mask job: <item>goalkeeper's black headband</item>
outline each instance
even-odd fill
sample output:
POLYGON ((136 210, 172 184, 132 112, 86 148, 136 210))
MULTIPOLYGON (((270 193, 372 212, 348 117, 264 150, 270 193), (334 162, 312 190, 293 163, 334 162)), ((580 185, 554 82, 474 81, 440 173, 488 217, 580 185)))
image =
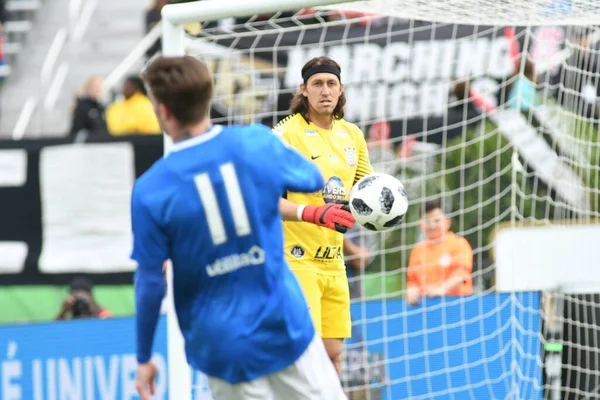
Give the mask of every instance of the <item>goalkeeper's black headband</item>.
POLYGON ((334 66, 324 65, 318 65, 309 68, 305 71, 302 77, 305 85, 309 78, 313 75, 320 73, 330 73, 336 75, 341 83, 341 76, 340 78, 341 73, 340 69, 334 66))

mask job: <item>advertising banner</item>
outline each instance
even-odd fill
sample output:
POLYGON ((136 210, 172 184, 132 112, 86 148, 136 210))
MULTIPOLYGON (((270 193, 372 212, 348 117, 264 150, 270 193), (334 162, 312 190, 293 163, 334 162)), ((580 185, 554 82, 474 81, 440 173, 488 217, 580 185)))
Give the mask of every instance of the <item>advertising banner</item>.
POLYGON ((307 23, 300 36, 296 29, 287 30, 284 22, 280 31, 269 25, 258 25, 254 35, 232 33, 224 39, 202 38, 190 43, 191 52, 208 61, 216 81, 215 116, 225 121, 240 123, 255 121, 272 126, 287 115, 293 93, 299 90, 302 66, 313 57, 327 55, 341 64, 344 89, 347 99, 344 118, 358 125, 367 132, 372 124, 383 121, 390 122, 392 138, 414 135, 425 141, 441 144, 444 137, 449 138, 459 135, 471 116, 466 114, 463 105, 455 106, 454 84, 469 79, 473 88, 493 105, 505 102, 508 82, 515 72, 515 61, 511 55, 513 50, 522 51, 527 41, 531 59, 545 69, 540 81, 550 83, 544 90, 544 95, 554 95, 560 75, 560 64, 556 65, 556 57, 564 46, 567 30, 563 27, 534 27, 526 42, 524 28, 508 29, 501 27, 459 25, 381 18, 367 25, 359 23, 332 25, 324 28, 318 23, 307 23))
POLYGON ((129 137, 95 143, 73 144, 61 139, 0 142, 0 260, 0 285, 33 284, 67 284, 74 274, 93 274, 95 284, 132 284, 131 273, 136 265, 129 259, 132 243, 130 216, 130 198, 134 180, 149 168, 163 153, 163 137, 159 136, 129 137))
POLYGON ((393 399, 434 398, 438 400, 470 398, 491 400, 509 398, 533 400, 542 398, 542 378, 540 333, 541 325, 539 292, 525 292, 512 295, 506 294, 475 295, 463 298, 427 299, 419 306, 407 306, 403 300, 371 301, 364 305, 356 304, 351 308, 354 325, 353 337, 347 342, 346 359, 343 378, 348 386, 350 399, 393 399), (370 385, 370 397, 363 397, 366 383, 370 385))
MULTIPOLYGON (((539 293, 529 292, 513 295, 487 295, 464 298, 429 299, 420 306, 410 307, 400 300, 376 301, 353 305, 354 332, 352 340, 347 340, 342 380, 351 399, 382 399, 393 400, 425 397, 435 394, 436 399, 472 398, 481 399, 503 399, 508 397, 528 400, 541 399, 541 359, 539 293)), ((136 365, 135 350, 135 326, 133 317, 101 320, 81 320, 43 324, 0 327, 0 398, 4 400, 95 400, 128 400, 137 398, 134 383, 136 365)), ((155 339, 154 359, 159 369, 156 400, 168 399, 166 321, 162 316, 155 339)), ((205 378, 197 372, 194 376, 193 400, 210 400, 205 378)))

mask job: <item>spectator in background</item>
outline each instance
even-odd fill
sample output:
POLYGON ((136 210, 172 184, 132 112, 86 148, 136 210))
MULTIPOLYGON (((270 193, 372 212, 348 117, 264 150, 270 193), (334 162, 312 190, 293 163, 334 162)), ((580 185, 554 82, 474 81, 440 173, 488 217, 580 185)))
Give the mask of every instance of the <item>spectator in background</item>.
POLYGON ((95 300, 92 293, 93 288, 93 284, 89 279, 82 277, 77 277, 72 280, 70 284, 70 290, 68 295, 63 301, 60 312, 55 319, 58 320, 86 318, 99 318, 103 319, 112 317, 112 314, 98 305, 95 300))
MULTIPOLYGON (((161 14, 162 8, 171 2, 168 0, 154 0, 152 6, 146 11, 145 16, 145 33, 148 34, 161 19, 161 14)), ((161 51, 161 40, 160 38, 147 50, 146 54, 147 58, 150 58, 157 53, 161 51)))
POLYGON ((528 112, 530 108, 540 105, 539 102, 537 92, 537 85, 539 82, 535 69, 535 65, 527 56, 524 61, 523 73, 522 75, 518 72, 523 62, 517 62, 517 72, 514 76, 514 80, 508 90, 508 107, 517 109, 522 112, 528 112))
POLYGON ((473 256, 472 249, 467 240, 454 234, 450 231, 451 221, 445 214, 440 201, 428 201, 425 205, 425 213, 420 222, 420 226, 426 237, 424 241, 417 243, 411 251, 407 275, 407 300, 409 304, 414 305, 418 303, 422 296, 431 297, 449 295, 472 295, 472 270, 473 256))
POLYGON ((99 76, 92 76, 85 82, 77 99, 74 108, 69 136, 74 138, 78 141, 82 139, 84 140, 88 137, 108 136, 108 131, 105 116, 105 108, 101 101, 103 90, 103 79, 99 76))
POLYGON ((483 110, 491 111, 497 106, 492 101, 473 91, 473 82, 467 79, 463 79, 456 82, 453 86, 453 93, 457 100, 457 104, 450 109, 460 115, 467 123, 477 121, 477 117, 481 114, 483 110))
POLYGON ((125 81, 122 88, 122 93, 124 100, 115 102, 108 107, 106 115, 107 124, 110 135, 148 134, 159 134, 162 132, 155 114, 150 100, 147 96, 143 82, 139 76, 128 76, 125 81))

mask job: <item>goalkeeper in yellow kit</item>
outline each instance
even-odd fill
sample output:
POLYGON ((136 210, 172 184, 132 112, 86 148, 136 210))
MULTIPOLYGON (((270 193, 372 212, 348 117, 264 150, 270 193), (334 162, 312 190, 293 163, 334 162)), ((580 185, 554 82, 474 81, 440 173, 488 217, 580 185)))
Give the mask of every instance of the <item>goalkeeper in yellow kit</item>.
POLYGON ((288 263, 300 282, 309 305, 316 330, 322 337, 329 356, 336 368, 340 373, 344 338, 351 337, 350 299, 343 252, 343 233, 353 226, 354 220, 346 205, 351 187, 361 178, 373 172, 369 159, 367 147, 362 131, 355 125, 343 120, 345 99, 339 64, 327 57, 316 57, 305 64, 301 71, 303 82, 292 100, 290 115, 274 127, 274 132, 290 145, 318 165, 326 183, 324 190, 312 194, 298 193, 288 193, 279 205, 284 219, 285 252, 288 263))

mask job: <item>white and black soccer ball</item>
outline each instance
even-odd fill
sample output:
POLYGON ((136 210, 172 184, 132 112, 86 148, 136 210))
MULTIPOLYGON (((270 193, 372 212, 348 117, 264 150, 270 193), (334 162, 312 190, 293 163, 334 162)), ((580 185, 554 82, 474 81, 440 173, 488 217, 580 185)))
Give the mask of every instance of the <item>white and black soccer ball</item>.
POLYGON ((369 230, 378 231, 384 231, 392 228, 398 225, 403 221, 408 209, 408 196, 402 183, 397 179, 390 175, 382 173, 373 173, 362 178, 354 185, 350 193, 350 198, 349 203, 351 212, 358 223, 369 230))

